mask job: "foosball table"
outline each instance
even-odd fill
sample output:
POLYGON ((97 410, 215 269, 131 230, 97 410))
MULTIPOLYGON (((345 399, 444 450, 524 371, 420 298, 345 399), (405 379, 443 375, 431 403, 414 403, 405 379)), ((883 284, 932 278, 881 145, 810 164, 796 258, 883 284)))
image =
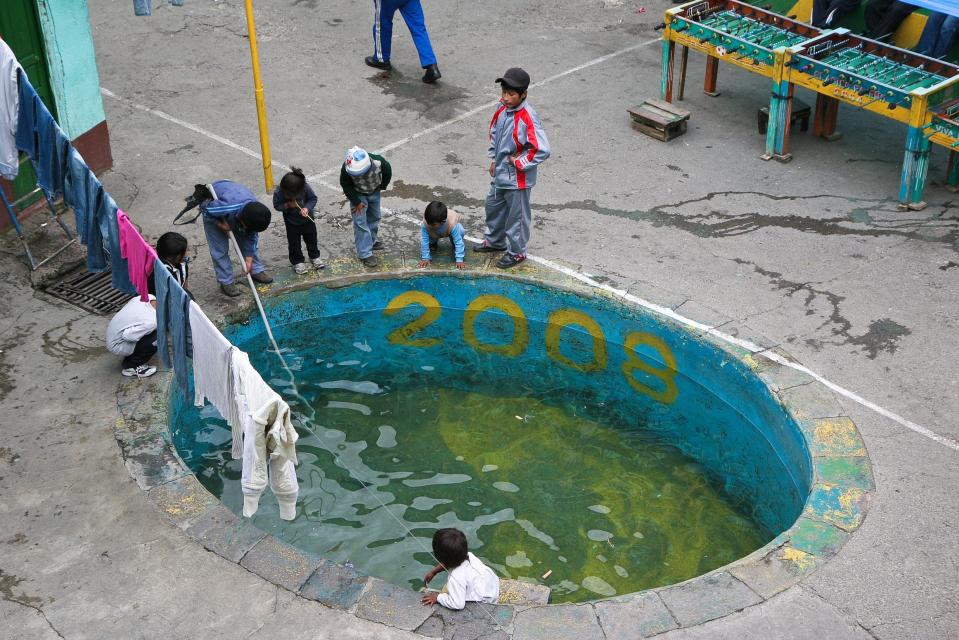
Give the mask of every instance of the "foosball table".
POLYGON ((951 150, 946 185, 959 190, 959 66, 853 34, 845 29, 823 30, 736 0, 698 0, 666 11, 663 42, 661 97, 668 102, 673 100, 673 66, 677 46, 682 47, 678 99, 683 97, 689 49, 697 50, 707 56, 704 90, 708 95, 717 96, 717 79, 720 60, 770 78, 772 85, 764 158, 790 161, 789 144, 793 93, 797 85, 817 93, 812 133, 830 140, 838 138, 836 129, 840 102, 905 123, 908 131, 899 195, 900 208, 921 209, 931 143, 939 144, 951 150))

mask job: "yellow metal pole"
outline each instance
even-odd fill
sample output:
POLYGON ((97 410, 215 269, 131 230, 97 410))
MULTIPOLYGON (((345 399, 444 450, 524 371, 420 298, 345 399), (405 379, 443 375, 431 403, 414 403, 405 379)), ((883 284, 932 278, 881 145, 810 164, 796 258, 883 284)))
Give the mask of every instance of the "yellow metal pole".
POLYGON ((273 191, 274 185, 271 156, 269 144, 269 136, 262 82, 260 72, 257 43, 252 0, 246 0, 245 4, 250 48, 252 61, 252 67, 261 149, 265 186, 268 193, 273 191))

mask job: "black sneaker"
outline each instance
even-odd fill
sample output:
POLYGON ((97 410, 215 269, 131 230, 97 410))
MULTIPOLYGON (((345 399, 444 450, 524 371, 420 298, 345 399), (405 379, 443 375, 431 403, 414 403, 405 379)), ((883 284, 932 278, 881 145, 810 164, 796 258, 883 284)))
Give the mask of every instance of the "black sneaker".
POLYGON ((368 256, 370 257, 360 259, 363 265, 367 267, 372 268, 378 267, 380 263, 379 263, 378 259, 374 256, 368 256))
POLYGON ((378 251, 385 250, 385 246, 382 242, 378 241, 377 241, 373 243, 372 247, 371 247, 373 251, 378 251))
POLYGON ((515 255, 506 253, 495 264, 498 268, 505 269, 511 268, 526 260, 526 255, 518 254, 515 255))
POLYGON ((259 284, 269 284, 274 281, 273 277, 269 275, 270 274, 265 271, 251 275, 253 281, 259 284))
POLYGON ((433 84, 443 76, 435 63, 426 67, 424 76, 422 78, 422 82, 429 84, 433 84))
POLYGON ((391 70, 391 63, 388 61, 380 61, 373 56, 369 56, 365 58, 365 62, 368 66, 387 71, 391 70))
POLYGON ((490 246, 485 240, 480 244, 474 244, 471 249, 475 252, 484 253, 489 253, 505 251, 505 248, 497 248, 490 246))
POLYGON ((157 370, 154 366, 144 364, 133 368, 124 368, 121 373, 125 377, 147 378, 155 374, 157 370))

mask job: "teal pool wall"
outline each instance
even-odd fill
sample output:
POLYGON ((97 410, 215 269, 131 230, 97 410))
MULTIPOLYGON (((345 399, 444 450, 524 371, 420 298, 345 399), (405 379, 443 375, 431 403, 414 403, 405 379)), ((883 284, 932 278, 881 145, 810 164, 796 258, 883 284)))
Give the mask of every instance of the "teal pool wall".
MULTIPOLYGON (((626 426, 641 422, 700 463, 721 488, 773 536, 789 528, 799 516, 809 494, 813 475, 811 457, 799 427, 765 384, 745 363, 707 338, 622 302, 506 277, 464 275, 422 275, 370 280, 339 287, 317 286, 263 299, 277 340, 314 344, 322 353, 324 318, 349 314, 356 319, 357 334, 376 342, 386 339, 391 349, 374 353, 387 366, 399 358, 441 371, 452 366, 478 368, 472 377, 487 393, 509 395, 533 393, 561 398, 563 388, 574 387, 596 403, 603 403, 626 426), (479 299, 494 305, 461 322, 444 322, 444 310, 466 310, 479 299), (511 374, 508 384, 497 383, 497 359, 508 360, 511 374), (410 303, 386 314, 383 309, 402 295, 410 303), (474 358, 476 350, 501 350, 494 358, 474 358), (453 345, 453 357, 435 345, 453 345), (632 351, 623 347, 628 339, 638 343, 632 351), (556 324, 566 325, 557 333, 556 324)), ((236 344, 261 344, 264 352, 250 357, 269 357, 262 323, 254 312, 246 322, 227 326, 223 333, 236 344)), ((175 425, 185 407, 183 396, 173 393, 171 416, 175 425)))

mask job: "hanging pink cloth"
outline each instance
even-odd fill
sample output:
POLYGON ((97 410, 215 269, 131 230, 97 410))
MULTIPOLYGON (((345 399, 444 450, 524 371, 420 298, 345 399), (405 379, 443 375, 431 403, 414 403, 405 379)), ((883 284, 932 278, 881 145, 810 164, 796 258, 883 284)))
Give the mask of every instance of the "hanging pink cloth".
POLYGON ((119 209, 117 213, 121 257, 127 260, 129 278, 139 294, 142 301, 149 301, 148 286, 148 279, 153 270, 157 257, 155 250, 146 242, 123 211, 119 209))

